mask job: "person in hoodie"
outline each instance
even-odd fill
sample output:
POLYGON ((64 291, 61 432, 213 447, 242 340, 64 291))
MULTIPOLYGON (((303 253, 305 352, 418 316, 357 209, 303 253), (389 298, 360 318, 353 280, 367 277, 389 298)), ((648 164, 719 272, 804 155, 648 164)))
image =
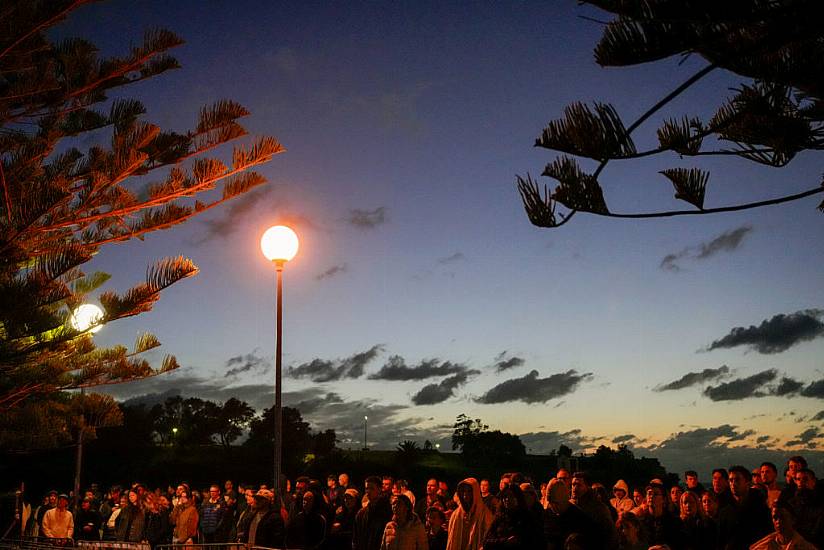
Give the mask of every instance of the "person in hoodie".
POLYGON ((631 510, 636 506, 629 492, 629 488, 625 480, 619 479, 613 487, 613 493, 614 497, 610 499, 609 503, 619 516, 623 513, 631 510))
POLYGON ((484 504, 481 496, 479 482, 474 478, 467 478, 459 483, 454 498, 458 506, 451 515, 449 519, 447 550, 479 550, 482 546, 485 538, 490 528, 494 518, 493 514, 484 504))

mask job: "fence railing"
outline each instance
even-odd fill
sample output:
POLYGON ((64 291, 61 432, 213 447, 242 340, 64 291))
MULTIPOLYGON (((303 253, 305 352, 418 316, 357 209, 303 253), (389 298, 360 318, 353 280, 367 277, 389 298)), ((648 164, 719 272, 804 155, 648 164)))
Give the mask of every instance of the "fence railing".
MULTIPOLYGON (((56 550, 70 548, 74 550, 152 550, 151 546, 146 543, 140 543, 113 541, 92 541, 38 537, 7 539, 0 539, 0 550, 56 550)), ((159 545, 155 546, 154 550, 291 550, 287 548, 271 548, 259 546, 252 546, 242 543, 221 543, 195 544, 177 543, 159 545)))

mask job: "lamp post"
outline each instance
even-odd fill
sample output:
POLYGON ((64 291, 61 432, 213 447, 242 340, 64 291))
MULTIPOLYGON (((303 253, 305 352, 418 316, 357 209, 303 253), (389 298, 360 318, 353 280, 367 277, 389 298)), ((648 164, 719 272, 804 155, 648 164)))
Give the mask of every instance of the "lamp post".
MULTIPOLYGON (((96 333, 103 327, 101 321, 104 317, 104 313, 101 308, 93 304, 82 304, 73 311, 69 320, 72 327, 79 332, 85 332, 96 333)), ((85 426, 85 422, 81 414, 81 420, 79 423, 78 437, 76 453, 76 465, 74 481, 73 509, 76 514, 79 507, 79 496, 82 466, 83 450, 83 437, 85 426)), ((81 396, 85 390, 81 387, 81 396)))
POLYGON ((367 434, 368 416, 364 415, 364 445, 363 450, 366 451, 368 450, 367 438, 367 434))
POLYGON ((299 244, 297 236, 293 230, 288 227, 280 225, 271 227, 265 231, 261 239, 261 249, 265 257, 275 265, 277 294, 276 303, 276 338, 275 371, 274 436, 274 486, 278 497, 282 499, 281 482, 282 440, 282 383, 282 273, 285 263, 294 258, 298 250, 299 244))

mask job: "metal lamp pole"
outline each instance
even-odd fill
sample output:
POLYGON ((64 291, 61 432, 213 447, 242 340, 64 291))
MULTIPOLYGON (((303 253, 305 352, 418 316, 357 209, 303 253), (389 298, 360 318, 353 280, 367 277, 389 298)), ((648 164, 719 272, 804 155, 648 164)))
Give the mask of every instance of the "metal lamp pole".
POLYGON ((293 230, 285 226, 272 226, 261 236, 261 249, 265 257, 275 265, 276 273, 276 338, 275 371, 274 435, 274 487, 278 497, 283 499, 281 476, 282 478, 282 453, 283 447, 282 424, 282 274, 285 264, 295 256, 299 247, 298 237, 293 230))
POLYGON ((285 261, 281 260, 275 260, 277 287, 276 310, 276 347, 275 370, 275 407, 274 414, 275 418, 274 463, 274 485, 278 498, 282 498, 281 485, 282 443, 282 274, 285 261))

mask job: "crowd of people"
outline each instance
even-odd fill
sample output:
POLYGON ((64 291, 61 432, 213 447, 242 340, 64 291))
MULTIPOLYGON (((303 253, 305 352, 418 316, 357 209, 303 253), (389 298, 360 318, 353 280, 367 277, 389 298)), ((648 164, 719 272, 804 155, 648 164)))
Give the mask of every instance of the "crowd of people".
POLYGON ((125 490, 115 485, 104 495, 92 484, 74 514, 68 510, 69 496, 51 491, 33 512, 26 528, 29 535, 59 539, 125 541, 151 545, 235 543, 256 547, 316 550, 561 550, 590 549, 755 550, 824 548, 824 491, 802 456, 790 457, 780 484, 777 466, 767 461, 752 471, 742 466, 713 470, 711 482, 705 489, 694 470, 685 472, 684 483, 667 486, 659 478, 632 489, 620 479, 610 489, 583 473, 559 469, 546 483, 537 483, 520 473, 505 473, 494 488, 488 479, 467 478, 456 485, 454 494, 445 481, 430 479, 417 497, 404 480, 375 476, 367 477, 359 490, 345 473, 328 476, 325 484, 304 476, 287 485, 282 499, 267 485, 240 485, 236 488, 231 480, 198 492, 186 483, 152 490, 137 482, 125 490))

